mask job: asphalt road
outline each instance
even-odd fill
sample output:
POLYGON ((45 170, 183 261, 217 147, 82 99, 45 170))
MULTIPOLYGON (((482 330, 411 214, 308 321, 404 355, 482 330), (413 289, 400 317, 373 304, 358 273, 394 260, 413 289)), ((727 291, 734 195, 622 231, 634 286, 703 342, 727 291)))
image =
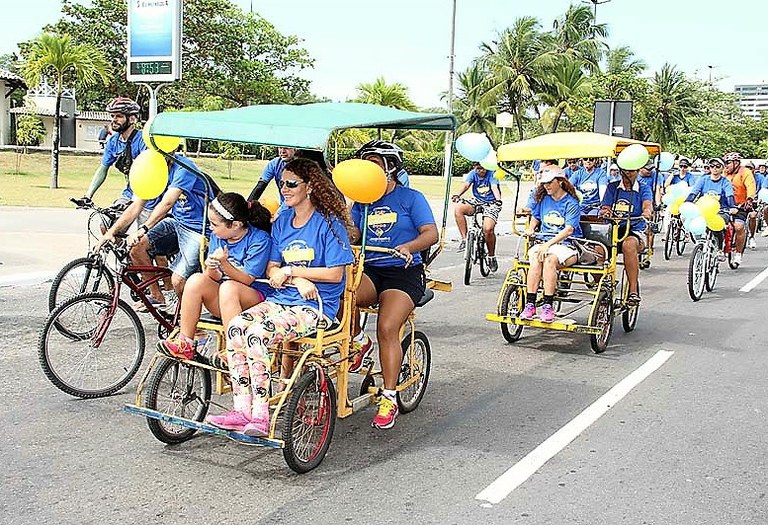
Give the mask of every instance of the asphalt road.
MULTIPOLYGON (((201 523, 356 523, 694 524, 768 523, 766 437, 768 402, 765 308, 768 280, 746 293, 738 290, 768 266, 768 245, 763 238, 757 251, 747 253, 744 265, 737 271, 725 269, 714 290, 694 305, 686 292, 687 258, 665 262, 658 251, 650 269, 642 273, 643 302, 636 331, 625 335, 617 318, 609 350, 599 356, 591 353, 587 336, 527 330, 516 345, 505 344, 497 325, 484 320, 484 313, 493 311, 503 274, 475 278, 471 287, 461 285, 461 257, 448 250, 438 260, 435 276, 453 280, 454 292, 440 295, 419 313, 419 329, 429 335, 434 364, 426 396, 417 411, 401 416, 393 430, 371 430, 372 407, 337 422, 331 449, 319 469, 299 476, 286 467, 281 452, 249 447, 213 436, 200 436, 174 448, 156 441, 141 418, 120 411, 133 398, 136 380, 114 398, 86 401, 73 399, 55 389, 42 374, 36 355, 38 333, 45 319, 47 284, 0 287, 0 325, 10 337, 0 342, 0 362, 6 378, 2 381, 0 513, 8 524, 201 523), (481 491, 662 349, 673 355, 505 498, 493 505, 475 498, 481 491)), ((513 237, 500 238, 500 253, 511 254, 513 237)), ((499 260, 503 271, 512 263, 508 254, 499 260)))

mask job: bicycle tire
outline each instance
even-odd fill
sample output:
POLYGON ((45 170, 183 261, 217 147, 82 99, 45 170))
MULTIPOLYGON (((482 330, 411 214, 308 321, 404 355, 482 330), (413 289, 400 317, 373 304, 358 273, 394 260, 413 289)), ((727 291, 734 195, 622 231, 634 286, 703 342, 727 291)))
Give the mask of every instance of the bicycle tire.
POLYGON ((703 246, 697 243, 694 248, 689 261, 688 276, 688 290, 690 298, 695 302, 699 301, 703 294, 705 286, 704 267, 705 262, 704 259, 703 246))
MULTIPOLYGON (((211 396, 211 375, 209 370, 199 367, 184 364, 174 359, 163 357, 157 363, 147 379, 147 391, 145 404, 146 408, 159 411, 163 413, 199 422, 203 421, 209 409, 211 396), (169 391, 165 393, 161 392, 170 372, 170 378, 169 391), (189 403, 195 403, 191 416, 186 414, 189 403), (180 372, 184 373, 184 379, 180 378, 180 372), (199 377, 199 386, 194 385, 199 377), (182 387, 178 392, 177 386, 182 387)), ((154 436, 160 441, 167 444, 178 444, 188 440, 196 433, 197 429, 185 427, 168 422, 152 418, 147 418, 147 425, 154 436)))
POLYGON ((464 284, 469 287, 471 280, 472 267, 474 263, 475 249, 475 235, 471 230, 467 236, 465 250, 464 284))
POLYGON ((145 333, 137 314, 125 301, 119 299, 116 310, 110 314, 113 297, 105 293, 91 292, 73 297, 61 304, 49 316, 38 340, 38 359, 45 375, 58 389, 70 395, 86 399, 103 397, 116 393, 131 381, 141 366, 145 349, 145 333), (64 376, 68 369, 74 373, 114 374, 115 378, 106 380, 96 379, 96 386, 88 387, 85 380, 64 376), (85 326, 80 332, 80 336, 74 339, 61 334, 54 326, 56 322, 68 327, 79 320, 85 321, 85 326), (58 360, 60 345, 65 359, 61 364, 58 360), (98 336, 98 346, 93 346, 93 336, 98 336), (133 344, 125 344, 132 337, 136 339, 133 344), (112 343, 107 351, 107 343, 112 343), (110 362, 103 366, 105 360, 110 362))
POLYGON ((610 285, 603 283, 603 289, 599 292, 597 306, 590 318, 590 326, 601 326, 601 334, 590 335, 590 346, 594 353, 598 354, 602 353, 607 349, 613 329, 613 299, 610 292, 610 285))
POLYGON ((96 292, 113 293, 115 286, 115 280, 111 272, 101 261, 97 261, 90 257, 81 257, 71 261, 61 268, 53 280, 48 295, 48 311, 51 312, 66 299, 87 292, 96 292), (102 289, 102 280, 106 285, 106 289, 102 289), (79 275, 81 268, 85 279, 79 275), (70 279, 74 282, 69 284, 70 279))
POLYGON ((686 246, 688 241, 688 234, 680 224, 677 229, 676 246, 676 252, 678 256, 683 256, 685 251, 686 246))
POLYGON ((397 392, 397 400, 400 412, 407 413, 416 409, 424 396, 431 371, 431 348, 427 336, 422 332, 416 330, 413 334, 413 356, 410 352, 411 334, 407 334, 401 343, 403 355, 398 383, 402 384, 411 378, 411 358, 413 357, 415 362, 413 367, 420 375, 420 379, 405 389, 397 392))
POLYGON ((711 247, 706 254, 705 267, 705 290, 708 292, 713 292, 719 272, 719 264, 717 258, 717 251, 715 247, 711 247))
MULTIPOLYGON (((514 284, 510 284, 502 291, 502 297, 499 308, 499 315, 504 316, 512 316, 517 317, 521 310, 521 299, 520 295, 524 287, 514 284)), ((516 342, 521 336, 523 329, 523 325, 510 324, 502 322, 500 326, 501 331, 504 338, 507 342, 512 343, 516 342)))
POLYGON ((297 473, 305 473, 317 467, 323 460, 330 446, 336 421, 336 396, 333 383, 323 369, 309 369, 296 382, 290 393, 283 417, 282 437, 284 442, 284 458, 289 467, 297 473), (315 435, 315 428, 319 433, 319 441, 314 444, 305 443, 315 435), (317 381, 322 373, 323 380, 319 386, 317 381))
POLYGON ((664 244, 664 259, 670 261, 673 249, 673 245, 675 241, 675 237, 677 229, 675 225, 675 220, 671 218, 666 234, 664 244))
POLYGON ((480 272, 483 277, 487 277, 490 273, 490 267, 488 266, 486 257, 487 255, 487 248, 485 238, 482 232, 478 235, 477 248, 478 246, 476 257, 478 261, 480 269, 480 272))

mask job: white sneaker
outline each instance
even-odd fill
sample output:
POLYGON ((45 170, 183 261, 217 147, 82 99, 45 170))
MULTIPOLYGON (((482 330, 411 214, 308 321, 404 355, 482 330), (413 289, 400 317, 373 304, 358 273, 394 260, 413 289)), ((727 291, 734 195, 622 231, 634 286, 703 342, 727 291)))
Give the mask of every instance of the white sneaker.
POLYGON ((751 237, 748 241, 748 248, 752 249, 752 250, 756 249, 757 246, 754 237, 751 237))
POLYGON ((742 254, 738 252, 735 252, 733 256, 733 263, 736 265, 740 265, 742 262, 742 254))
POLYGON ((763 237, 768 237, 768 226, 766 226, 762 232, 761 235, 763 237))
POLYGON ((462 252, 465 250, 466 244, 466 240, 461 240, 458 246, 456 251, 458 252, 462 252))

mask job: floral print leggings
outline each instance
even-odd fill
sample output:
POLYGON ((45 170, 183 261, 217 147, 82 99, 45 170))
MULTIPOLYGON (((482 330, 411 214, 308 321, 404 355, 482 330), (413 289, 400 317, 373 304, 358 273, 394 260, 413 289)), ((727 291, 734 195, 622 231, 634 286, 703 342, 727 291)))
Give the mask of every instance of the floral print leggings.
POLYGON ((226 349, 233 391, 234 408, 252 419, 269 420, 269 410, 270 362, 269 346, 276 343, 289 341, 312 334, 316 331, 319 314, 317 310, 309 306, 288 306, 265 301, 243 312, 233 319, 228 326, 226 338, 226 349))

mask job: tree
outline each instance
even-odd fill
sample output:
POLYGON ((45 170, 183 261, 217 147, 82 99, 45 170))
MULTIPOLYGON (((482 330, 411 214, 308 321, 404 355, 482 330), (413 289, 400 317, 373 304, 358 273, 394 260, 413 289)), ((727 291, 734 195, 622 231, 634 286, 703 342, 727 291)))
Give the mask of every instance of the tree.
POLYGON ((539 83, 548 60, 544 53, 544 43, 539 29, 539 22, 535 17, 525 16, 517 19, 512 27, 499 34, 497 40, 481 45, 482 55, 479 59, 481 66, 488 74, 482 85, 482 99, 485 104, 498 107, 499 111, 509 111, 513 116, 517 127, 519 140, 523 139, 523 129, 526 112, 533 102, 539 83))
POLYGON ((608 34, 607 26, 603 24, 595 25, 592 10, 587 6, 570 5, 565 14, 554 21, 552 31, 544 36, 545 43, 549 49, 549 53, 557 57, 565 56, 580 60, 582 65, 590 72, 595 73, 599 71, 599 62, 607 50, 607 46, 604 41, 608 34))
POLYGON ((482 84, 487 75, 476 61, 466 70, 457 74, 458 88, 458 95, 455 100, 454 113, 460 123, 458 133, 473 131, 478 132, 484 132, 489 136, 495 132, 495 117, 496 109, 494 105, 490 105, 482 95, 482 84))
MULTIPOLYGON (((553 133, 557 131, 561 119, 565 113, 575 113, 576 109, 575 104, 576 100, 586 96, 591 87, 583 70, 583 64, 581 60, 562 55, 556 60, 548 75, 548 79, 545 85, 547 90, 541 94, 540 100, 549 105, 550 109, 545 112, 545 117, 551 121, 549 132, 553 133)), ((547 130, 547 126, 542 123, 543 128, 547 130)))
POLYGON ((61 99, 64 84, 75 84, 85 87, 95 84, 100 80, 106 84, 111 70, 103 55, 95 48, 87 44, 75 44, 69 36, 46 33, 32 41, 21 67, 21 73, 30 87, 38 86, 45 77, 55 82, 56 92, 51 158, 51 189, 58 189, 59 153, 59 142, 61 99))
POLYGON ((634 58, 634 54, 628 46, 622 46, 608 50, 606 73, 610 75, 618 75, 624 73, 629 73, 634 75, 638 75, 644 72, 647 66, 643 60, 634 58))
MULTIPOLYGON (((197 0, 184 2, 184 21, 182 49, 182 79, 162 89, 159 95, 161 105, 167 108, 200 107, 203 98, 214 95, 225 101, 225 107, 235 107, 253 104, 303 102, 311 98, 308 89, 309 81, 297 75, 301 70, 312 65, 313 61, 296 36, 284 36, 270 23, 255 13, 246 13, 229 0, 197 0)), ((108 61, 116 73, 105 88, 96 87, 78 93, 79 104, 85 108, 102 109, 108 100, 116 96, 131 96, 141 103, 147 100, 144 91, 125 79, 127 32, 127 9, 125 0, 91 0, 89 7, 74 0, 62 0, 63 18, 51 27, 58 32, 70 34, 76 42, 91 44, 105 51, 108 61)))
MULTIPOLYGON (((372 83, 361 83, 357 87, 358 96, 353 100, 356 102, 385 106, 407 111, 415 111, 417 108, 407 94, 407 87, 400 83, 387 84, 383 77, 379 77, 372 83)), ((394 130, 390 140, 394 141, 398 135, 403 136, 408 132, 401 130, 398 134, 398 130, 394 130)), ((378 137, 381 138, 381 130, 379 130, 378 137)))
POLYGON ((695 101, 693 86, 686 79, 684 74, 669 64, 665 64, 660 71, 655 74, 652 84, 651 99, 649 103, 656 116, 651 120, 650 138, 665 147, 670 143, 678 140, 679 132, 688 130, 690 117, 698 114, 700 110, 695 101))

